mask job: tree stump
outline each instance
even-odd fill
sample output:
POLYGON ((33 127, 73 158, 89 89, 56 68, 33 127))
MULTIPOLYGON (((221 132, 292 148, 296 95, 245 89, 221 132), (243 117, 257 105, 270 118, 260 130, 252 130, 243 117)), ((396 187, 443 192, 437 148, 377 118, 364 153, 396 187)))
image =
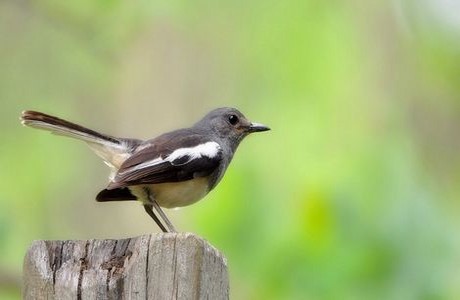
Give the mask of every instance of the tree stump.
POLYGON ((24 262, 24 276, 23 299, 29 299, 221 299, 229 299, 229 286, 226 259, 220 252, 200 237, 187 233, 162 233, 117 240, 57 241, 35 241, 28 250, 24 262))

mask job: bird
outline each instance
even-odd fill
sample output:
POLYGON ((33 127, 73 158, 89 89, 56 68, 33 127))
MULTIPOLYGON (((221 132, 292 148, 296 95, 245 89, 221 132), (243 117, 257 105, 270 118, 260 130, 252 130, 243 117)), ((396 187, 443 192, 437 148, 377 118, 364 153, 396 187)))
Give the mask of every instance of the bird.
POLYGON ((251 133, 267 131, 271 129, 262 124, 249 121, 238 109, 230 107, 223 107, 212 110, 200 120, 190 127, 174 130, 146 140, 131 138, 120 138, 98 132, 82 126, 51 115, 36 111, 29 110, 23 111, 20 118, 23 125, 83 141, 111 168, 108 185, 97 194, 96 201, 100 202, 115 201, 140 201, 148 215, 152 218, 163 232, 177 232, 174 226, 161 208, 173 208, 191 205, 206 196, 219 183, 228 167, 241 141, 251 133))

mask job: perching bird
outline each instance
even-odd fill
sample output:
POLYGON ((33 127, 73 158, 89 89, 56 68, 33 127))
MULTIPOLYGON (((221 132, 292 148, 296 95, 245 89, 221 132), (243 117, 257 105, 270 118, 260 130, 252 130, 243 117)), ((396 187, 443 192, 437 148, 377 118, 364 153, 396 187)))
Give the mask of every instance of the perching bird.
POLYGON ((240 112, 234 108, 219 108, 210 112, 202 119, 191 127, 169 132, 145 141, 137 139, 119 138, 100 133, 62 119, 39 112, 33 111, 24 111, 21 116, 22 124, 30 127, 47 130, 53 133, 70 137, 85 141, 96 154, 100 156, 112 170, 107 188, 99 192, 96 198, 98 202, 114 201, 137 200, 141 201, 146 211, 164 232, 175 232, 174 227, 160 207, 170 208, 186 206, 194 203, 202 198, 215 187, 223 176, 240 142, 250 133, 270 130, 267 126, 251 122, 240 112), (158 212, 165 223, 166 228, 155 214, 153 208, 158 212))

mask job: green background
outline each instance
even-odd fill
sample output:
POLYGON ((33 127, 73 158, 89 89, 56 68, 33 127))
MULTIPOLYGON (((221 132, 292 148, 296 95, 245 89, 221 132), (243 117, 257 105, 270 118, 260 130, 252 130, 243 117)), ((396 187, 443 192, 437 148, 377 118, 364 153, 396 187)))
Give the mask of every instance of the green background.
POLYGON ((33 239, 60 239, 121 238, 159 231, 138 203, 95 203, 94 197, 107 183, 108 169, 82 143, 22 127, 17 119, 23 109, 34 109, 63 117, 112 135, 146 138, 193 123, 215 106, 236 106, 252 120, 269 125, 273 131, 248 137, 240 147, 223 181, 208 197, 193 206, 167 212, 180 230, 193 232, 207 239, 227 256, 230 271, 232 299, 460 299, 460 187, 460 33, 459 4, 452 0, 334 1, 305 0, 203 1, 38 0, 32 1, 1 0, 0 6, 0 299, 20 298, 22 258, 33 239))

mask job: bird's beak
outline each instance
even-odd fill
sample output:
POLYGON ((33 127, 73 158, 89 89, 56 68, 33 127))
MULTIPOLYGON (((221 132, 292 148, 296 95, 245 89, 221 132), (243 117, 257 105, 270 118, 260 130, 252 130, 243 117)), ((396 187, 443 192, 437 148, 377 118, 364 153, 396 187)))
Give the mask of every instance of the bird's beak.
POLYGON ((270 130, 270 128, 262 124, 258 123, 251 123, 248 129, 249 134, 250 133, 257 132, 261 132, 270 130))

